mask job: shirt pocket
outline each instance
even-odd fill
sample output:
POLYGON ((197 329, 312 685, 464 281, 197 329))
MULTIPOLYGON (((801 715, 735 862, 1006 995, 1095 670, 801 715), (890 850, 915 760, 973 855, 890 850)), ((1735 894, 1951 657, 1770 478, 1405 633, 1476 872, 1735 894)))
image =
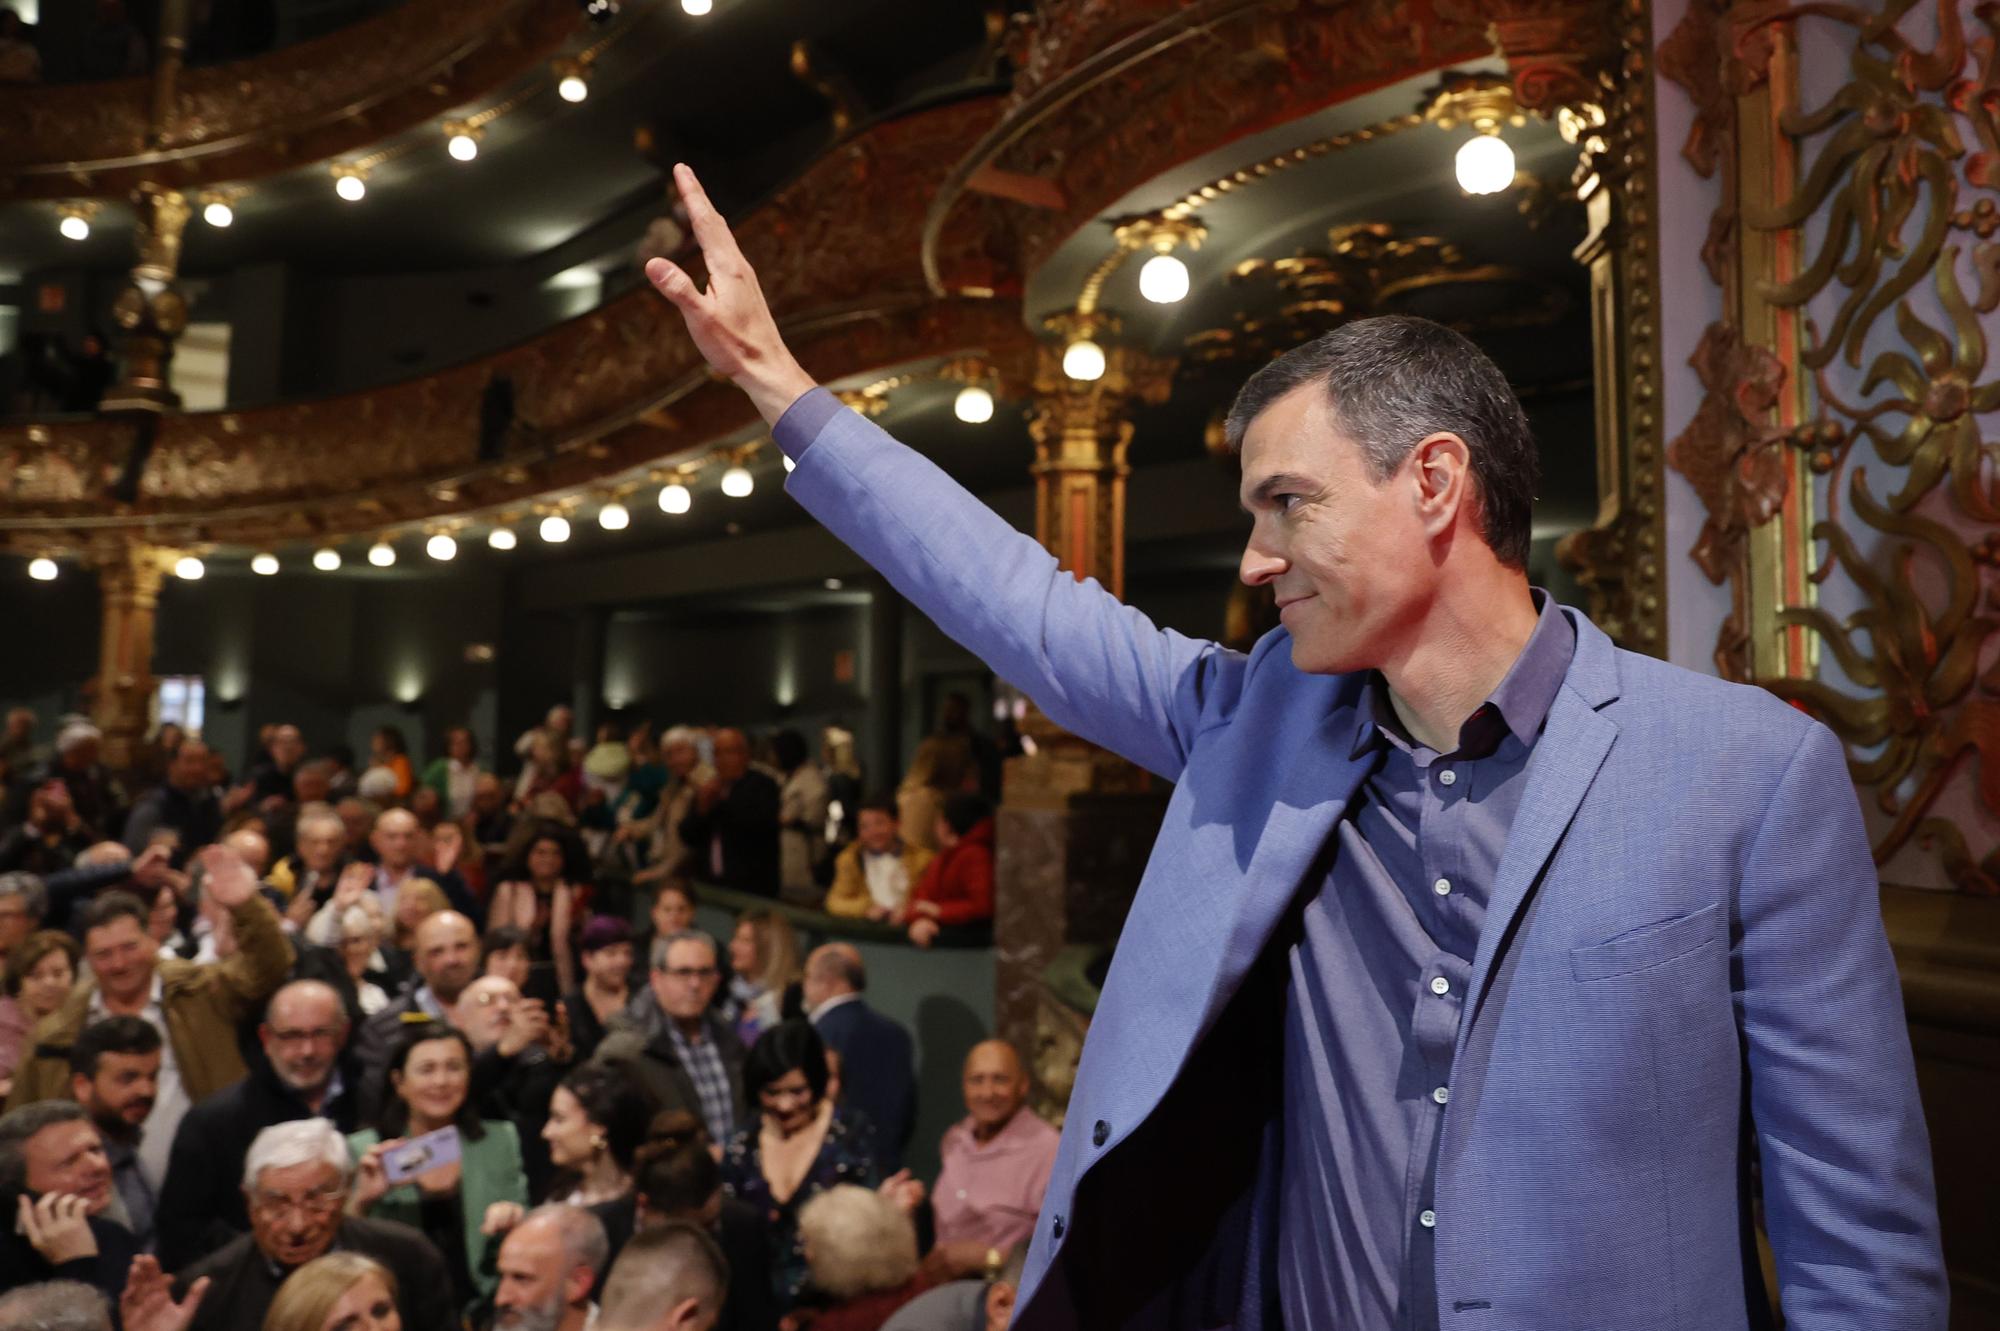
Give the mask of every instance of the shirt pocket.
POLYGON ((1689 914, 1645 925, 1602 943, 1571 948, 1569 955, 1573 977, 1580 982, 1593 982, 1615 978, 1666 964, 1691 954, 1716 937, 1722 917, 1721 904, 1712 904, 1689 914))

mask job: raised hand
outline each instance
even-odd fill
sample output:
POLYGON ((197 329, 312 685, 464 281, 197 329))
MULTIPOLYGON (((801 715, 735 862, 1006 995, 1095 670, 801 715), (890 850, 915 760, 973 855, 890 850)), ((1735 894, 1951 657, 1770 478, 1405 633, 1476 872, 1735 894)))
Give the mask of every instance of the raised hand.
POLYGON ((88 1201, 81 1196, 70 1194, 45 1194, 33 1202, 23 1193, 18 1202, 17 1229, 49 1265, 58 1267, 68 1262, 98 1255, 98 1244, 88 1224, 88 1201))
POLYGON ((186 1331, 211 1283, 207 1276, 196 1280, 179 1304, 172 1299, 172 1282, 154 1257, 142 1254, 134 1258, 128 1273, 128 1280, 120 1299, 121 1320, 125 1331, 186 1331))
POLYGON ((728 228, 688 166, 677 164, 673 174, 708 272, 709 288, 703 292, 683 270, 666 258, 651 258, 644 267, 649 280, 679 310, 694 342, 711 367, 743 388, 766 421, 774 425, 791 403, 815 386, 786 348, 755 275, 728 228))
POLYGON ((212 844, 201 849, 196 856, 204 871, 203 891, 219 906, 231 910, 242 905, 258 892, 259 885, 257 877, 240 854, 230 847, 220 844, 212 844))

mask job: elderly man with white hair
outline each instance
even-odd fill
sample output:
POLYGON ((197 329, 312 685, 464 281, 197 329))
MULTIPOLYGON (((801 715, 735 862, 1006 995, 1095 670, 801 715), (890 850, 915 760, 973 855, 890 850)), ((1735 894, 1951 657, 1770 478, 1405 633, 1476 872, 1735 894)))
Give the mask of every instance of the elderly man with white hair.
POLYGON ((395 1275, 402 1323, 409 1328, 449 1328, 457 1325, 444 1259, 420 1231, 401 1224, 345 1215, 353 1167, 344 1137, 329 1121, 315 1118, 281 1123, 260 1131, 245 1158, 242 1186, 252 1230, 179 1274, 182 1288, 205 1277, 211 1282, 192 1323, 192 1331, 234 1331, 261 1326, 280 1285, 293 1270, 334 1249, 359 1253, 378 1261, 395 1275))

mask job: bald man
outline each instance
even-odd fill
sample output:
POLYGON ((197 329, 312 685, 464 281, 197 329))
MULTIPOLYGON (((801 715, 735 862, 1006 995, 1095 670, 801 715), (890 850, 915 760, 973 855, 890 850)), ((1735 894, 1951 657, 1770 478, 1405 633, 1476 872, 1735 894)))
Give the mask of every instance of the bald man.
POLYGON ((809 954, 802 982, 802 996, 807 1014, 826 1045, 842 1057, 843 1102, 864 1112, 876 1127, 879 1161, 886 1174, 897 1170, 914 1128, 916 1104, 913 1039, 898 1022, 875 1011, 866 1001, 867 970, 859 950, 847 943, 828 943, 809 954))
POLYGON ((437 912, 420 922, 413 936, 411 950, 416 977, 404 993, 362 1025, 354 1047, 361 1080, 361 1108, 364 1117, 371 1122, 380 1108, 386 1084, 388 1063, 405 1024, 426 1018, 449 1024, 451 1009, 478 974, 480 952, 478 933, 470 918, 456 910, 437 912))
POLYGON ((259 1131, 274 1124, 313 1117, 326 1117, 344 1133, 358 1128, 358 1071, 345 1051, 349 1033, 348 1013, 339 992, 321 981, 305 979, 285 984, 270 999, 257 1034, 265 1057, 253 1060, 247 1078, 198 1102, 185 1116, 175 1137, 158 1205, 160 1258, 169 1269, 180 1269, 250 1230, 240 1186, 244 1156, 259 1131))
POLYGON ((968 1116, 945 1131, 940 1148, 941 1170, 933 1196, 937 1241, 926 1267, 942 1280, 992 1272, 1016 1245, 1031 1238, 1058 1150, 1059 1132, 1026 1105, 1029 1083, 1021 1058, 1011 1043, 996 1038, 973 1046, 963 1065, 962 1088, 968 1116))

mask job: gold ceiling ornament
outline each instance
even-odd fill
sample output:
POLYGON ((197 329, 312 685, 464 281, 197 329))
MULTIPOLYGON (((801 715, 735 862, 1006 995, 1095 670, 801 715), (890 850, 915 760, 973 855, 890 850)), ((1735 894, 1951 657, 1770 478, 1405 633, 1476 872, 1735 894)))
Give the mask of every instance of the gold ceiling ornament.
POLYGON ((1528 117, 1517 102, 1511 80, 1494 75, 1450 71, 1444 75, 1436 89, 1428 93, 1421 113, 1427 121, 1446 131, 1468 126, 1477 134, 1498 135, 1503 126, 1524 127, 1528 117))

